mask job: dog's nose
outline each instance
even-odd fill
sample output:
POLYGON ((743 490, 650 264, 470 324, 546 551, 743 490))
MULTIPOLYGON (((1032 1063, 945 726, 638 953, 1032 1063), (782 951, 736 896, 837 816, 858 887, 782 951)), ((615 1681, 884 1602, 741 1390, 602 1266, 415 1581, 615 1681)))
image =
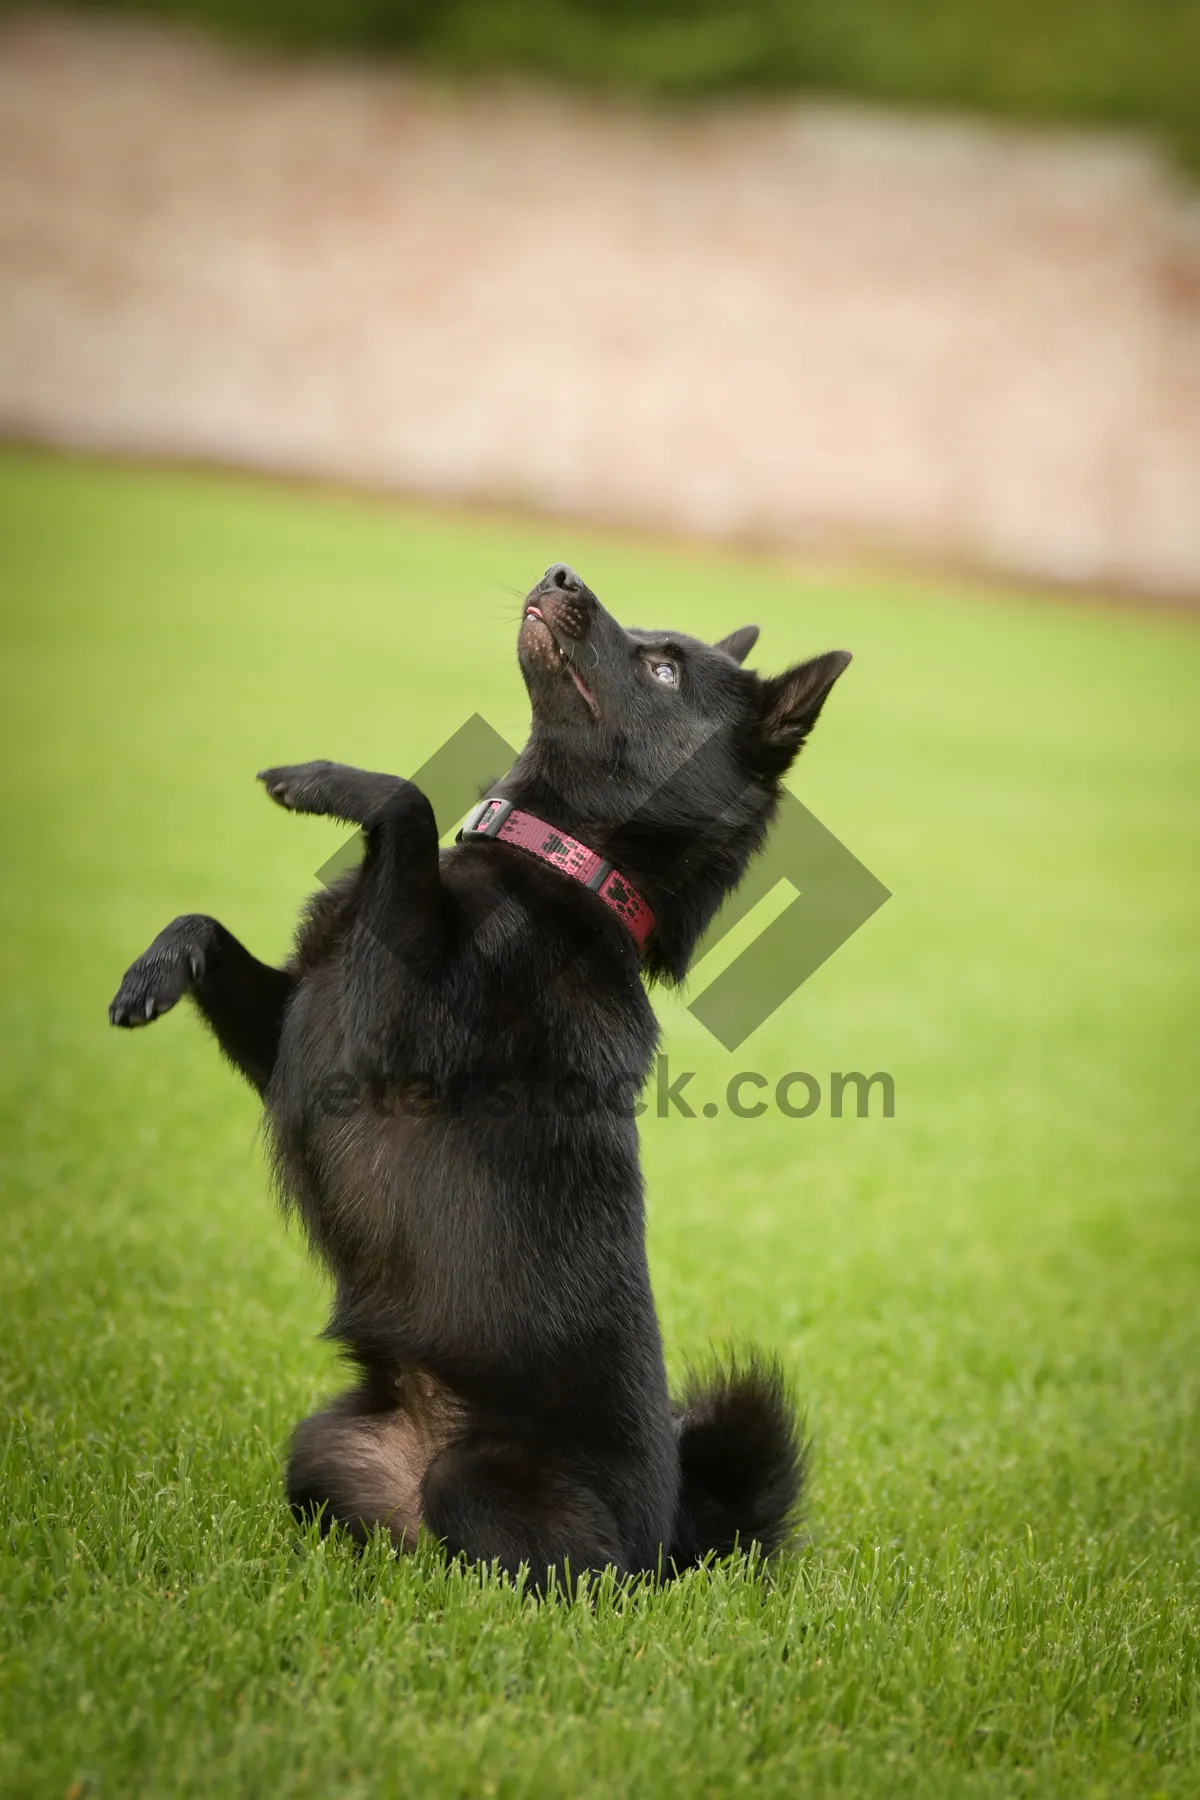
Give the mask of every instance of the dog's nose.
POLYGON ((568 593, 580 593, 584 584, 572 568, 564 563, 558 563, 548 568, 543 577, 541 586, 553 587, 568 593))

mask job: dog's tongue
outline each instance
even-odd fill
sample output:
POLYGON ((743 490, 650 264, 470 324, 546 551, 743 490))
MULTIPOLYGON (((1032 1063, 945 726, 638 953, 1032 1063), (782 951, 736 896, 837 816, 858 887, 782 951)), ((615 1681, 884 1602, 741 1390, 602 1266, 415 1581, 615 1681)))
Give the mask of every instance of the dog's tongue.
POLYGON ((594 716, 598 718, 599 714, 597 704, 590 690, 576 670, 573 664, 568 663, 567 667, 573 682, 594 716))

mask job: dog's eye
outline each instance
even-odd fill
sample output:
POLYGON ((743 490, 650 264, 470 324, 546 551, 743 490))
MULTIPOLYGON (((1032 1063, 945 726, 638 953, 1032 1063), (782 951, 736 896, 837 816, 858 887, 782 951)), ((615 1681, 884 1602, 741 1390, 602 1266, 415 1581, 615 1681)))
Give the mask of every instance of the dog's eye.
POLYGON ((658 661, 651 664, 651 672, 655 680, 665 685, 674 687, 678 685, 678 672, 676 667, 673 663, 666 661, 658 661))

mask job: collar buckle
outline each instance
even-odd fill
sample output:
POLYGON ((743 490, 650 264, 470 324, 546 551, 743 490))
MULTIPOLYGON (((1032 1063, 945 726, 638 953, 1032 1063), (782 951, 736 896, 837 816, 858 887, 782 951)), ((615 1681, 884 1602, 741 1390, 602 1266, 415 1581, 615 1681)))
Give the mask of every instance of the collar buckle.
POLYGON ((512 801, 502 798, 495 797, 482 800, 468 813, 456 835, 456 842, 462 843, 468 837, 495 838, 514 809, 512 801))

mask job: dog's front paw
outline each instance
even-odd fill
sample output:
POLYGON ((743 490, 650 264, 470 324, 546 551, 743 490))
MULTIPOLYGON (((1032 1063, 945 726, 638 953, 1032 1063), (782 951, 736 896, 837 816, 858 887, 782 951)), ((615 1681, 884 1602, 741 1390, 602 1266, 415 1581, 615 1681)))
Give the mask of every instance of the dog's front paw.
POLYGON ((169 928, 128 969, 109 1008, 110 1023, 123 1028, 137 1028, 148 1024, 173 1008, 184 994, 192 990, 204 976, 205 960, 203 945, 186 935, 169 936, 169 928))
POLYGON ((299 765, 286 765, 259 771, 257 779, 263 783, 269 797, 286 809, 299 812, 324 812, 326 778, 340 766, 330 761, 319 760, 299 765))

